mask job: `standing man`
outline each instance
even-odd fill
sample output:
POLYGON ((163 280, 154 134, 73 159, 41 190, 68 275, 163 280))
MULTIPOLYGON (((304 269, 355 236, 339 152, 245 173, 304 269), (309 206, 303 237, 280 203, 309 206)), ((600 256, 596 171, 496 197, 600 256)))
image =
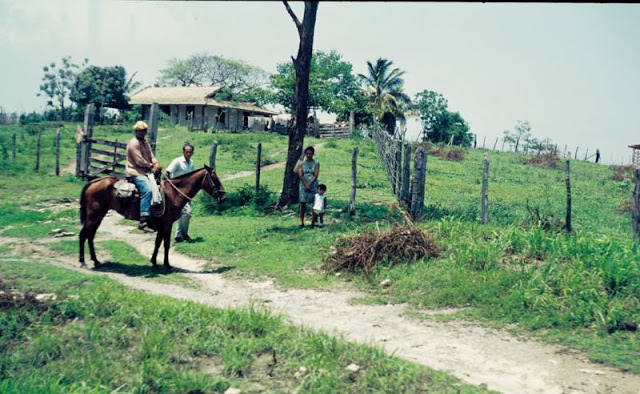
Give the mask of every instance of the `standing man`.
POLYGON ((150 143, 144 139, 147 133, 148 125, 143 121, 137 121, 133 127, 136 136, 128 142, 126 150, 126 169, 125 176, 132 179, 136 185, 140 193, 140 222, 138 228, 146 233, 155 231, 149 227, 148 223, 150 215, 152 194, 149 174, 158 173, 161 171, 161 167, 157 161, 151 149, 150 143))
MULTIPOLYGON (((191 158, 193 154, 194 148, 187 140, 183 146, 183 155, 174 159, 166 169, 166 177, 170 179, 195 171, 191 158)), ((180 242, 185 241, 189 242, 192 240, 188 234, 189 224, 192 214, 192 210, 188 201, 187 203, 183 208, 178 223, 175 238, 175 242, 180 242)))

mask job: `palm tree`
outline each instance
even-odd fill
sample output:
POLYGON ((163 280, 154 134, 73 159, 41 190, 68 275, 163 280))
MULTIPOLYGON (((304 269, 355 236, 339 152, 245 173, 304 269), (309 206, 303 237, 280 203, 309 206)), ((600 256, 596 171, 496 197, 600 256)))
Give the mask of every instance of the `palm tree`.
POLYGON ((408 95, 403 92, 404 81, 402 77, 404 72, 397 68, 392 68, 393 62, 387 59, 378 58, 375 65, 368 61, 368 75, 358 74, 365 84, 365 93, 369 96, 374 112, 374 124, 377 128, 378 121, 385 119, 388 126, 391 126, 390 134, 395 132, 395 121, 398 120, 402 124, 406 123, 406 119, 404 114, 411 101, 408 95))

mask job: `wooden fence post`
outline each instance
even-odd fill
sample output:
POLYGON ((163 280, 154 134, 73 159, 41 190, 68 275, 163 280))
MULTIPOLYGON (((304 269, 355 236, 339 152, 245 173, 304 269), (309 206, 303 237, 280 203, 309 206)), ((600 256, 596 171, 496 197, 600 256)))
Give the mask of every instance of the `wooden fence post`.
POLYGON ((395 146, 394 169, 394 176, 395 182, 394 180, 395 187, 394 193, 400 201, 401 179, 401 171, 402 149, 402 141, 396 140, 394 146, 395 146))
POLYGON ((149 121, 149 142, 154 155, 156 154, 156 144, 157 138, 158 122, 159 108, 158 103, 154 102, 151 106, 149 121))
POLYGON ((489 158, 485 153, 483 161, 483 171, 482 194, 481 207, 482 219, 482 223, 487 225, 488 221, 488 195, 489 173, 489 158))
POLYGON ((450 140, 448 144, 450 146, 454 145, 453 144, 454 135, 451 135, 450 140))
POLYGON ((504 137, 503 139, 501 151, 504 152, 504 148, 505 142, 504 137))
POLYGON ((476 149, 477 147, 477 134, 474 134, 474 141, 473 148, 476 149))
POLYGON ((412 182, 412 194, 410 211, 411 209, 411 216, 414 220, 418 220, 422 217, 424 204, 427 157, 425 150, 421 147, 419 147, 415 154, 414 163, 414 176, 412 182))
POLYGON ((484 136, 483 141, 482 149, 484 149, 485 148, 486 136, 484 136))
POLYGON ((495 152, 497 144, 499 139, 499 137, 497 137, 492 150, 494 150, 495 152))
POLYGON ((256 170, 256 184, 255 188, 257 194, 258 193, 260 185, 260 171, 261 161, 262 143, 259 143, 257 147, 257 151, 256 170))
POLYGON ((350 133, 353 133, 355 129, 355 113, 352 109, 350 112, 349 123, 349 127, 350 133))
POLYGON ((577 158, 579 147, 576 147, 575 156, 574 155, 574 160, 577 160, 577 158))
POLYGON ((566 159, 565 173, 566 193, 567 194, 566 201, 566 211, 565 228, 568 233, 571 233, 572 229, 571 222, 571 197, 570 174, 570 161, 571 153, 569 152, 566 159))
POLYGON ((404 202, 409 207, 410 199, 409 191, 410 183, 410 174, 411 152, 411 145, 405 142, 404 146, 403 159, 403 170, 400 197, 401 202, 404 202))
POLYGON ((203 128, 205 133, 209 132, 208 131, 208 118, 207 116, 203 116, 203 128))
POLYGON ((188 131, 191 132, 192 132, 193 126, 193 111, 192 111, 188 113, 188 122, 189 120, 188 131))
POLYGON ((585 153, 585 157, 584 160, 586 161, 588 158, 588 148, 587 148, 585 153))
POLYGON ((12 160, 14 164, 16 161, 16 132, 14 129, 12 136, 12 160))
POLYGON ((634 181, 635 185, 632 196, 632 202, 631 206, 632 210, 632 232, 633 236, 637 239, 640 235, 640 169, 635 169, 635 177, 634 181))
POLYGON ((55 138, 55 151, 56 157, 55 172, 56 176, 60 176, 60 128, 57 128, 55 138))
POLYGON ((36 154, 36 158, 35 171, 38 172, 39 170, 40 160, 41 142, 41 138, 42 132, 40 129, 38 132, 37 139, 36 154))
POLYGON ((218 144, 218 140, 214 140, 211 147, 209 157, 209 165, 214 171, 216 168, 216 156, 218 144))
POLYGON ((359 148, 355 147, 353 152, 352 159, 352 170, 351 187, 350 202, 349 200, 348 212, 350 216, 354 216, 356 212, 355 201, 356 196, 357 176, 357 159, 359 148))
POLYGON ((90 154, 91 144, 89 140, 92 136, 94 121, 94 104, 88 104, 85 111, 84 122, 84 132, 82 137, 81 156, 81 169, 80 175, 85 178, 89 173, 89 168, 90 154))

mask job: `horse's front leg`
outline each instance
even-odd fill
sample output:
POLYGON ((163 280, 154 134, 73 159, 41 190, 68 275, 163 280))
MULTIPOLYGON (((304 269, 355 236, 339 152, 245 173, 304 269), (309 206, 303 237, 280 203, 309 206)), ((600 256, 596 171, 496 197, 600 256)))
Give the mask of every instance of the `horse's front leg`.
POLYGON ((79 262, 81 266, 82 267, 86 267, 85 259, 84 254, 84 245, 86 238, 86 223, 85 223, 82 228, 79 234, 79 262))
POLYGON ((162 239, 162 235, 160 231, 158 231, 156 235, 154 250, 150 261, 152 262, 153 267, 157 267, 157 256, 162 239))
POLYGON ((171 233, 172 225, 171 224, 163 226, 164 248, 164 266, 168 269, 166 270, 171 270, 172 267, 170 266, 169 259, 169 253, 170 245, 171 233))

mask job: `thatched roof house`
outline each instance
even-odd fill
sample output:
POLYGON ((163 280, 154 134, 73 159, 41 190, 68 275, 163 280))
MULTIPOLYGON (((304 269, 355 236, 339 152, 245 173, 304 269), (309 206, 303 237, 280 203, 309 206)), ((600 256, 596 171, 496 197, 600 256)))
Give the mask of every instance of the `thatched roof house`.
POLYGON ((192 115, 194 124, 203 124, 206 117, 206 124, 210 127, 216 127, 227 128, 232 131, 243 129, 249 127, 249 117, 272 117, 278 113, 260 107, 253 103, 222 101, 213 99, 214 94, 220 90, 221 86, 210 86, 208 87, 147 87, 132 95, 129 101, 129 105, 143 105, 146 111, 154 103, 158 103, 162 111, 169 115, 174 123, 182 125, 188 125, 192 115))

